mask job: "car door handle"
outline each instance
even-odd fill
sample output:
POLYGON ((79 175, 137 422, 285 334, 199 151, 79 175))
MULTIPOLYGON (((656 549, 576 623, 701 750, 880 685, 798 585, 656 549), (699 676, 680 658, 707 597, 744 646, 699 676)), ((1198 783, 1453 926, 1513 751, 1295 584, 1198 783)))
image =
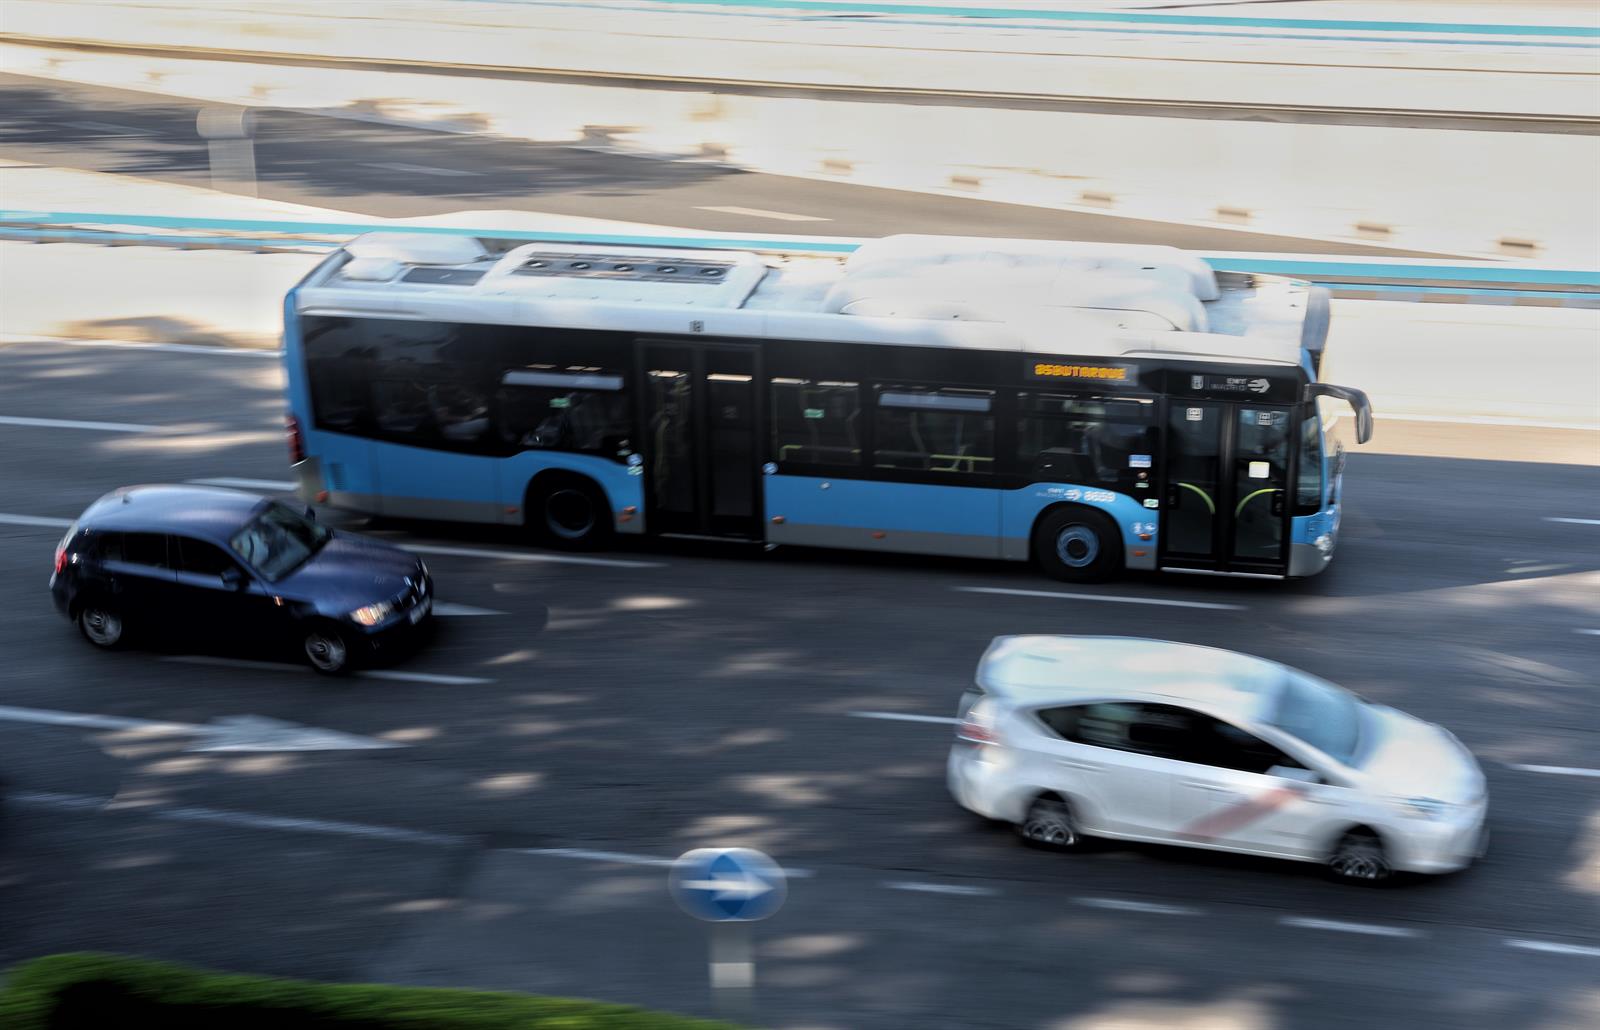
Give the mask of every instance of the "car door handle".
POLYGON ((1066 767, 1089 771, 1097 771, 1104 767, 1100 764, 1079 760, 1064 758, 1056 758, 1056 764, 1066 767))
POLYGON ((1182 781, 1183 785, 1218 794, 1233 797, 1240 796, 1240 792, 1232 788, 1202 781, 1182 781))

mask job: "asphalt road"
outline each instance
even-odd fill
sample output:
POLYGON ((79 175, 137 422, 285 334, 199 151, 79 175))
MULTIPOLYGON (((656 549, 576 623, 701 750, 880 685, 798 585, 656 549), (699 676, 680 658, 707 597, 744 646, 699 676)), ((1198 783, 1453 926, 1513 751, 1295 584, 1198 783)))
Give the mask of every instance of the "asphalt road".
POLYGON ((1596 517, 1597 467, 1509 460, 1502 430, 1433 426, 1466 459, 1353 452, 1342 551, 1327 575, 1294 585, 1141 578, 1091 589, 1087 600, 968 594, 961 587, 1054 588, 1020 565, 644 543, 594 557, 609 564, 550 563, 506 533, 431 525, 352 523, 389 539, 482 554, 426 554, 444 602, 489 614, 445 616, 430 647, 386 671, 458 680, 358 679, 333 683, 292 667, 229 664, 229 655, 91 651, 51 609, 44 588, 59 527, 8 518, 70 519, 100 493, 125 483, 216 478, 286 480, 280 373, 270 357, 17 344, 0 348, 0 704, 190 724, 249 714, 391 741, 393 750, 246 754, 186 751, 193 737, 0 721, 0 765, 13 793, 0 843, 0 964, 49 951, 98 947, 279 974, 480 986, 606 997, 708 1014, 704 931, 672 906, 658 860, 710 843, 758 846, 799 872, 784 911, 757 929, 760 1022, 798 1028, 1172 1026, 1578 1028, 1600 1023, 1600 779, 1517 771, 1515 764, 1600 768, 1600 707, 1594 672, 1600 620, 1600 526, 1547 520, 1596 517), (854 711, 948 716, 989 638, 1012 632, 1132 633, 1211 644, 1282 659, 1452 728, 1483 760, 1490 780, 1493 850, 1468 874, 1372 892, 1331 886, 1304 867, 1183 850, 1107 845, 1079 857, 1037 853, 955 809, 942 785, 949 726, 853 717, 854 711), (6 424, 20 417, 157 426, 145 432, 6 424), (1121 603, 1111 598, 1222 602, 1238 611, 1121 603))
MULTIPOLYGON (((740 171, 699 161, 668 161, 575 147, 430 131, 284 111, 260 111, 255 152, 261 197, 389 218, 436 215, 475 209, 520 210, 667 225, 712 231, 871 236, 908 232, 1172 245, 1190 249, 1431 257, 1406 250, 1055 210, 740 171)), ((0 74, 0 157, 54 166, 120 173, 209 188, 209 151, 196 131, 197 102, 151 95, 0 74)))

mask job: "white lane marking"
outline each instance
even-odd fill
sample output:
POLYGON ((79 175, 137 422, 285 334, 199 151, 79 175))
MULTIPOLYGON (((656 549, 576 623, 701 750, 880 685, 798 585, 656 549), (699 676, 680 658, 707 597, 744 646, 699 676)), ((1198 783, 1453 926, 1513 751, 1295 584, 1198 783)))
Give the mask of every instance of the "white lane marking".
POLYGON ((7 706, 0 706, 0 721, 14 721, 48 725, 76 726, 96 729, 119 730, 140 729, 150 732, 183 733, 200 731, 201 727, 187 724, 158 722, 154 721, 86 713, 78 713, 7 706))
POLYGON ((1237 611, 1247 610, 1247 606, 1221 603, 1171 600, 1085 593, 982 587, 953 587, 956 591, 973 593, 1048 598, 1166 606, 1196 609, 1237 611))
POLYGON ((913 892, 962 896, 994 896, 998 894, 997 890, 985 887, 943 884, 908 881, 885 881, 882 885, 890 889, 913 892))
POLYGON ((1555 766, 1531 764, 1522 764, 1508 763, 1510 768, 1527 772, 1557 775, 1600 778, 1600 769, 1555 766))
POLYGON ((1080 897, 1073 899, 1076 903, 1084 906, 1109 910, 1134 912, 1165 915, 1195 915, 1200 913, 1195 909, 1183 906, 1112 898, 1088 897, 1080 897))
MULTIPOLYGON (((387 826, 339 821, 275 816, 232 810, 186 806, 173 808, 155 807, 130 807, 124 811, 166 820, 240 826, 257 829, 314 833, 430 845, 457 846, 469 843, 466 837, 387 826)), ((114 810, 114 799, 101 799, 88 796, 40 792, 9 795, 9 800, 38 807, 72 810, 114 810)))
POLYGON ((282 350, 276 350, 233 348, 208 345, 65 338, 12 333, 0 333, 0 343, 24 343, 134 350, 162 351, 174 353, 281 358, 282 350))
POLYGON ((1600 958, 1600 947, 1566 944, 1555 942, 1521 939, 1508 939, 1504 942, 1510 947, 1537 952, 1583 956, 1600 958))
POLYGON ((1590 423, 1577 423, 1523 419, 1514 417, 1470 416, 1450 417, 1444 416, 1395 414, 1374 415, 1378 421, 1402 421, 1424 423, 1501 426, 1523 428, 1589 431, 1600 431, 1600 427, 1590 423))
POLYGON ((392 670, 360 670, 355 674, 363 678, 398 681, 404 681, 446 685, 480 685, 493 683, 493 679, 465 676, 423 673, 392 670))
POLYGON ((73 429, 137 434, 161 432, 165 431, 164 427, 116 422, 87 421, 54 419, 14 416, 0 416, 0 425, 8 425, 28 427, 73 429))
POLYGON ((1600 636, 1600 629, 1595 629, 1579 628, 1573 631, 1580 634, 1600 636))
POLYGON ((295 482, 289 481, 226 477, 216 477, 214 478, 190 479, 185 482, 194 485, 210 486, 251 490, 263 490, 284 492, 293 490, 296 486, 295 482))
MULTIPOLYGON (((309 667, 296 664, 201 655, 175 655, 165 656, 160 660, 173 663, 300 673, 309 673, 313 671, 309 667)), ((355 670, 354 675, 360 678, 416 682, 447 685, 480 685, 494 683, 492 679, 474 677, 379 669, 355 670)))
POLYGON ((1285 926, 1397 938, 1409 938, 1421 936, 1419 931, 1406 928, 1351 922, 1298 917, 1284 917, 1278 921, 1285 926))
POLYGON ((831 221, 831 218, 774 211, 764 209, 735 206, 697 206, 696 210, 795 222, 820 222, 831 221))
POLYGON ((1543 520, 1556 523, 1586 525, 1600 525, 1600 519, 1565 517, 1547 517, 1543 520))
POLYGON ((893 721, 945 724, 958 724, 960 720, 953 717, 936 716, 904 713, 866 711, 845 713, 852 717, 893 721))
POLYGON ((477 171, 395 162, 364 162, 367 167, 405 173, 430 175, 444 177, 471 177, 481 175, 477 171))
POLYGON ((590 558, 570 555, 546 554, 512 551, 498 551, 481 549, 410 544, 398 544, 402 548, 416 553, 487 558, 506 560, 626 568, 664 568, 666 563, 615 559, 590 558))
MULTIPOLYGON (((561 847, 527 848, 511 849, 515 853, 539 857, 553 857, 662 868, 669 868, 675 864, 676 859, 611 851, 561 847)), ((812 870, 785 866, 782 871, 788 878, 811 878, 814 874, 812 870)))
POLYGON ((0 524, 62 528, 72 525, 72 519, 9 514, 0 513, 0 524))
POLYGON ((445 602, 439 602, 434 605, 433 612, 436 616, 451 617, 497 616, 509 614, 507 612, 476 607, 468 605, 445 602))
POLYGON ((0 706, 0 721, 136 732, 142 737, 184 735, 200 738, 186 750, 219 752, 228 751, 266 752, 383 749, 408 746, 391 741, 374 739, 251 715, 216 717, 207 724, 188 724, 84 713, 6 706, 0 706))

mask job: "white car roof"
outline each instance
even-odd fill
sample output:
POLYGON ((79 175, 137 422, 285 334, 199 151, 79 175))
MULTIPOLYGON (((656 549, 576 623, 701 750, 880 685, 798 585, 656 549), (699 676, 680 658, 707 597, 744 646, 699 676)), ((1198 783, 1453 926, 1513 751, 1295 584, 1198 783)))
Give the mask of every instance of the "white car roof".
POLYGON ((1289 671, 1275 662, 1220 649, 1191 644, 1130 637, 1029 635, 996 637, 980 661, 976 681, 984 691, 1018 703, 1045 704, 1098 696, 1187 704, 1240 720, 1258 720, 1276 699, 1289 671))

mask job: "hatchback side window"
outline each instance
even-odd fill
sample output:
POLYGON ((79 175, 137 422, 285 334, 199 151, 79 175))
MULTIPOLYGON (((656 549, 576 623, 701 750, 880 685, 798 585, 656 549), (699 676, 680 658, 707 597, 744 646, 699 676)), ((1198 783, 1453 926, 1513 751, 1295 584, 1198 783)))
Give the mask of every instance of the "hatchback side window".
POLYGON ((1264 774, 1272 767, 1303 768, 1302 764, 1271 744, 1240 728, 1199 713, 1193 713, 1193 731, 1185 759, 1196 764, 1255 774, 1264 774))
POLYGON ((168 557, 167 539, 164 535, 140 533, 109 533, 102 538, 99 550, 100 560, 163 569, 171 567, 168 557))
POLYGON ((1065 740, 1072 741, 1077 727, 1080 709, 1076 706, 1066 706, 1038 710, 1035 714, 1042 724, 1057 736, 1065 740))
POLYGON ((204 576, 220 577, 230 569, 236 570, 238 566, 217 547, 211 544, 190 538, 178 537, 172 539, 176 546, 177 566, 178 571, 204 576))
POLYGON ((1141 751, 1131 740, 1131 728, 1138 714, 1138 705, 1126 703, 1097 703, 1077 707, 1070 710, 1075 718, 1066 738, 1075 743, 1121 751, 1141 751))

